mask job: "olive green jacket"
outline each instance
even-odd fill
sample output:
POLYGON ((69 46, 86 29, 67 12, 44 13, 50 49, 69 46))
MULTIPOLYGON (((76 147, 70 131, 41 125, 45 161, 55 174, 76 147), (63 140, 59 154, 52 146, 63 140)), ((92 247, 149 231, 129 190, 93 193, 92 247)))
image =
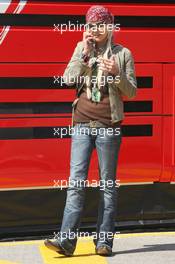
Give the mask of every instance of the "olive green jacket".
MULTIPOLYGON (((111 110, 111 121, 114 122, 119 121, 124 119, 124 109, 122 95, 126 96, 129 98, 133 98, 136 96, 137 88, 137 83, 135 74, 135 70, 134 61, 131 51, 127 48, 119 44, 112 43, 112 49, 113 53, 116 57, 117 62, 119 67, 119 78, 113 80, 115 81, 109 83, 109 98, 111 110)), ((80 90, 82 89, 83 85, 77 82, 79 76, 84 75, 88 67, 81 57, 83 49, 83 41, 78 42, 73 54, 64 72, 63 77, 64 81, 68 86, 71 85, 76 84, 77 97, 72 104, 73 108, 72 117, 72 126, 73 124, 73 117, 74 111, 76 104, 79 99, 80 90)))

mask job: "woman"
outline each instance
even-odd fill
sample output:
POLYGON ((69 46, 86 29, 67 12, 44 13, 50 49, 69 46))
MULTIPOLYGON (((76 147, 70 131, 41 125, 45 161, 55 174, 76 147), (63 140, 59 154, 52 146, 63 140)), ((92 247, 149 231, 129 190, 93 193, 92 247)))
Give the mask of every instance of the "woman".
POLYGON ((65 81, 68 85, 77 84, 77 97, 73 104, 72 126, 75 132, 72 134, 70 174, 69 182, 75 183, 68 186, 67 193, 67 198, 60 232, 61 236, 53 241, 49 240, 45 240, 45 245, 50 249, 67 256, 71 256, 75 250, 77 241, 77 230, 79 229, 81 216, 83 209, 85 193, 85 187, 79 184, 87 180, 88 169, 92 152, 95 146, 98 155, 100 174, 100 178, 105 184, 105 188, 100 189, 100 199, 96 232, 97 236, 93 240, 97 254, 107 256, 112 254, 113 241, 115 230, 115 223, 117 196, 116 179, 116 174, 119 151, 122 139, 121 124, 124 118, 122 94, 130 98, 135 98, 137 87, 135 73, 134 62, 130 50, 118 44, 114 44, 113 40, 114 18, 107 8, 98 5, 92 7, 87 11, 86 18, 87 28, 83 35, 83 41, 78 42, 77 46, 63 76, 65 81), (101 132, 103 128, 103 136, 101 132))

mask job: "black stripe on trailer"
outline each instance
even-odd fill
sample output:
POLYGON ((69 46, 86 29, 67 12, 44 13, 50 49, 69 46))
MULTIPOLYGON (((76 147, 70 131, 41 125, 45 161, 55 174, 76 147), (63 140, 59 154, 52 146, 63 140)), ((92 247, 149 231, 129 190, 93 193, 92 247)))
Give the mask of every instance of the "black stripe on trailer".
MULTIPOLYGON (((83 24, 85 24, 85 16, 83 15, 63 15, 31 14, 1 14, 0 17, 0 25, 3 26, 27 26, 42 27, 47 26, 55 28, 53 24, 58 25, 64 24, 69 25, 69 23, 73 23, 73 24, 77 25, 78 29, 79 29, 78 25, 83 24)), ((115 16, 114 19, 114 23, 116 24, 120 24, 120 27, 125 27, 130 28, 134 27, 139 28, 145 28, 143 27, 150 28, 174 28, 175 26, 175 15, 174 17, 168 16, 115 16)))
MULTIPOLYGON (((60 76, 54 76, 52 77, 0 77, 0 89, 48 89, 75 89, 75 85, 69 86, 68 86, 63 82, 63 78, 60 76)), ((153 77, 151 76, 141 76, 137 77, 137 87, 140 88, 152 88, 153 86, 153 77)))
MULTIPOLYGON (((37 139, 47 139, 66 138, 70 138, 72 133, 69 128, 71 127, 67 126, 56 126, 54 127, 12 127, 0 128, 0 140, 10 140, 37 139), (64 135, 62 134, 61 136, 61 130, 63 131, 64 135)), ((122 135, 125 137, 148 137, 152 136, 153 132, 153 125, 151 124, 145 124, 143 125, 122 125, 122 135)))
MULTIPOLYGON (((5 103, 0 103, 0 114, 24 114, 22 115, 29 114, 56 114, 67 113, 71 114, 72 112, 72 102, 19 102, 3 102, 5 103)), ((137 113, 146 112, 151 113, 153 109, 153 102, 149 100, 145 101, 125 101, 124 104, 124 111, 125 113, 130 112, 128 113, 137 112, 137 113)))

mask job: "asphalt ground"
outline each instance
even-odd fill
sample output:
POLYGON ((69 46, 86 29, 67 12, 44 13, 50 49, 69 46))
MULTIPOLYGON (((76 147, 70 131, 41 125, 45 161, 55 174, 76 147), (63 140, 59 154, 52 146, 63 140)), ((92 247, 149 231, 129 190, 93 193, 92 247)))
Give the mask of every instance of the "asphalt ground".
POLYGON ((76 249, 72 257, 66 257, 48 249, 44 245, 44 240, 22 241, 4 242, 0 242, 0 264, 92 264, 98 263, 99 264, 147 264, 175 264, 175 234, 174 230, 169 232, 149 232, 141 233, 119 234, 115 236, 113 250, 113 255, 109 257, 100 256, 95 254, 95 248, 91 237, 79 237, 76 249))

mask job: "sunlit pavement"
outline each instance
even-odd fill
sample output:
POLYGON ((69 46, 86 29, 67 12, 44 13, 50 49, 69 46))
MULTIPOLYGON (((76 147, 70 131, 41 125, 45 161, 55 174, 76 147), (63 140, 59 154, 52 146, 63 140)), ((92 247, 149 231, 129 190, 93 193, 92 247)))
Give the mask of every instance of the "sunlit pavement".
POLYGON ((91 237, 85 238, 79 238, 76 249, 74 253, 73 257, 66 257, 48 249, 44 245, 43 240, 26 241, 14 242, 0 242, 0 264, 54 264, 58 263, 63 264, 75 264, 96 264, 94 263, 103 264, 107 263, 112 264, 123 264, 127 263, 134 264, 167 264, 175 264, 175 232, 152 232, 150 233, 143 233, 119 234, 115 237, 114 242, 113 251, 113 255, 109 257, 105 257, 101 256, 95 254, 95 250, 94 245, 91 237))

